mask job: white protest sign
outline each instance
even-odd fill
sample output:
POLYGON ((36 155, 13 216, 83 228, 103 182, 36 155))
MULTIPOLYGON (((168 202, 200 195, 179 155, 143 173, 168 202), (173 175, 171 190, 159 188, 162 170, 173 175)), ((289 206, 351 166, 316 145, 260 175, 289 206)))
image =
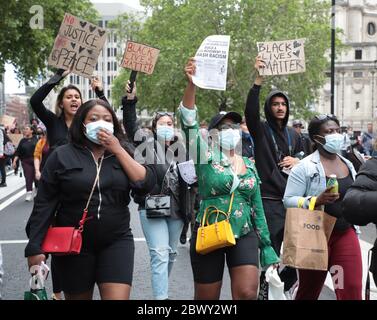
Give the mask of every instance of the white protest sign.
POLYGON ((64 69, 66 70, 73 66, 73 73, 89 78, 91 78, 98 59, 98 57, 106 40, 106 30, 99 27, 88 22, 66 13, 65 15, 48 61, 48 64, 54 67, 64 69))
POLYGON ((305 39, 296 39, 292 40, 269 42, 257 42, 258 53, 265 62, 266 67, 260 69, 260 75, 264 76, 269 75, 280 75, 301 73, 306 71, 305 56, 304 47, 305 39))
POLYGON ((189 161, 178 163, 178 168, 180 172, 182 178, 186 183, 191 184, 195 183, 197 180, 196 172, 195 170, 195 166, 193 160, 189 160, 189 161))
POLYGON ((206 38, 202 43, 195 56, 196 66, 196 74, 192 77, 195 85, 201 88, 206 89, 220 90, 225 91, 226 89, 227 72, 230 40, 230 36, 222 35, 213 35, 206 38))

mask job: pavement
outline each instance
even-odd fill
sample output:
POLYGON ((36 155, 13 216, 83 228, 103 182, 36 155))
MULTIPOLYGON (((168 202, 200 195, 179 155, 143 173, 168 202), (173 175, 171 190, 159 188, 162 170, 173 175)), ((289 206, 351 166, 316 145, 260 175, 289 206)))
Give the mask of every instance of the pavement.
MULTIPOLYGON (((3 300, 23 300, 23 291, 27 290, 29 277, 24 256, 24 249, 27 241, 24 229, 33 206, 33 202, 25 202, 24 177, 15 176, 13 172, 9 172, 7 178, 7 188, 0 188, 0 244, 3 254, 3 267, 5 273, 1 290, 3 300)), ((130 205, 131 217, 131 226, 135 240, 135 256, 133 286, 131 293, 131 299, 144 300, 153 300, 152 292, 148 249, 141 228, 136 206, 132 201, 130 205)), ((179 244, 178 251, 178 256, 170 278, 169 289, 169 298, 175 300, 192 300, 194 291, 192 273, 189 254, 189 242, 184 245, 179 244)), ((363 285, 365 284, 367 255, 368 251, 372 246, 377 233, 374 224, 362 228, 362 234, 360 238, 363 260, 363 285)), ((320 296, 319 300, 336 300, 331 279, 329 275, 320 296)), ((224 272, 222 293, 220 299, 225 300, 231 300, 230 278, 227 269, 224 272)), ((371 277, 371 300, 377 300, 377 289, 371 277)), ((47 291, 51 294, 51 278, 49 277, 46 286, 47 291)), ((100 299, 97 288, 93 299, 100 299)))

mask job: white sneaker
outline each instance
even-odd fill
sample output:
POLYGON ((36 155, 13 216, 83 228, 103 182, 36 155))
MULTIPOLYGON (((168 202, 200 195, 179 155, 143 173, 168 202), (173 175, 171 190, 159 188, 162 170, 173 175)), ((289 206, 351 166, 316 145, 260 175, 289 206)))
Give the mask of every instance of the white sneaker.
POLYGON ((26 193, 25 201, 32 201, 33 197, 33 193, 34 192, 30 191, 26 193))

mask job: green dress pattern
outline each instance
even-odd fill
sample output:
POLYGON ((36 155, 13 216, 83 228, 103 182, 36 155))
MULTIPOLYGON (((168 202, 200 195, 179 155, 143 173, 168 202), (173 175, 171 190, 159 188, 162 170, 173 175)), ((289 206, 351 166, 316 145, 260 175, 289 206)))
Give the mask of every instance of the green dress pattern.
MULTIPOLYGON (((208 143, 203 138, 199 131, 197 116, 197 112, 191 119, 187 119, 186 112, 182 112, 182 108, 187 109, 181 104, 178 112, 181 126, 186 137, 189 137, 189 147, 190 155, 195 163, 196 174, 198 178, 199 193, 202 198, 199 211, 196 217, 196 221, 200 223, 202 219, 205 209, 210 206, 214 206, 227 213, 229 208, 234 177, 231 166, 226 156, 217 148, 209 149, 208 143)), ((234 191, 234 199, 229 221, 236 239, 247 234, 254 229, 259 239, 260 257, 260 265, 264 267, 280 261, 271 245, 270 237, 264 212, 259 185, 261 182, 255 166, 253 162, 247 158, 243 157, 244 162, 247 169, 246 173, 238 176, 239 183, 237 187, 234 191)), ((213 223, 215 219, 216 215, 212 214, 209 219, 209 223, 213 223)), ((226 218, 221 214, 218 219, 220 221, 226 218)))

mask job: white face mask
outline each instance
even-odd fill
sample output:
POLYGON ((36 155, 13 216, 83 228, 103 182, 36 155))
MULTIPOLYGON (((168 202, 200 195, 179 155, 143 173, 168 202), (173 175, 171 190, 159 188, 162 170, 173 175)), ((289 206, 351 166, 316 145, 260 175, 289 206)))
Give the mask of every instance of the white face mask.
POLYGON ((85 136, 91 141, 99 145, 101 144, 99 140, 98 139, 97 135, 100 129, 105 129, 109 131, 113 134, 114 132, 114 127, 113 123, 102 120, 98 120, 100 121, 91 122, 85 125, 84 123, 84 125, 86 129, 85 136))
POLYGON ((221 147, 227 150, 231 150, 235 149, 241 138, 240 131, 239 129, 226 129, 219 132, 220 139, 220 143, 221 147))
POLYGON ((332 154, 340 153, 342 145, 344 141, 344 136, 338 133, 334 133, 334 134, 327 135, 324 137, 326 142, 324 143, 326 144, 321 144, 326 151, 332 154))

